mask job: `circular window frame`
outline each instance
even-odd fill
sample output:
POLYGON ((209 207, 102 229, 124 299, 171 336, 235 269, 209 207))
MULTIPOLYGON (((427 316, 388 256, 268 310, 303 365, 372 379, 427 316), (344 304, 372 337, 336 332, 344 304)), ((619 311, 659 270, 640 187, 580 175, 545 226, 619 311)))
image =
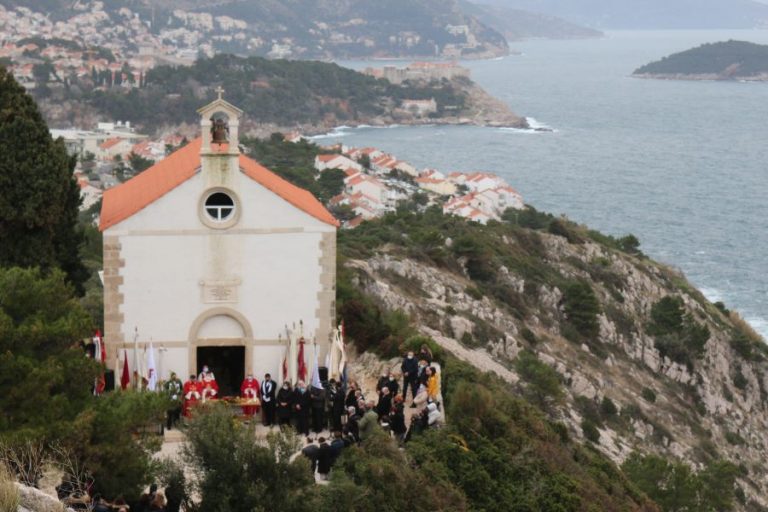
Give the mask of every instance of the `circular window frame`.
POLYGON ((231 190, 221 187, 217 187, 206 190, 202 195, 199 201, 198 210, 199 217, 202 223, 208 227, 221 230, 229 228, 236 224, 239 220, 242 209, 240 200, 236 194, 231 190), (209 198, 216 193, 221 193, 225 194, 232 199, 234 207, 232 214, 226 220, 216 220, 209 215, 206 209, 206 203, 209 198))

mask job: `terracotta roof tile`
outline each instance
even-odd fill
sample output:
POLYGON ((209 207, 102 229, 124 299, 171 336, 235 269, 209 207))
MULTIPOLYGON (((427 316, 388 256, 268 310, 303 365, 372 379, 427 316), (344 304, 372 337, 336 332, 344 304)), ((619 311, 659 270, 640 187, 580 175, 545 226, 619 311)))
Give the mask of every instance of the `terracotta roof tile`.
MULTIPOLYGON (((105 191, 99 225, 102 231, 130 217, 194 176, 201 164, 200 159, 201 139, 198 138, 123 184, 105 191)), ((252 179, 296 207, 323 222, 335 226, 340 224, 311 193, 288 182, 246 156, 240 155, 239 164, 242 171, 252 179)), ((220 151, 227 151, 227 145, 212 146, 220 151)))
POLYGON ((116 145, 122 141, 122 139, 118 138, 111 138, 106 140, 99 146, 99 147, 104 150, 108 149, 116 145))

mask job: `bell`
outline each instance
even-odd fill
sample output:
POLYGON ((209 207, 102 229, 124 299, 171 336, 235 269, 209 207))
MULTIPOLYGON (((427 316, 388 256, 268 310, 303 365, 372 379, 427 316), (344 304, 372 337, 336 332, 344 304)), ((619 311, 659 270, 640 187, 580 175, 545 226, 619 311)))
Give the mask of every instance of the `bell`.
POLYGON ((212 139, 212 143, 218 144, 222 144, 228 141, 227 137, 228 133, 228 127, 226 123, 223 119, 215 119, 212 125, 211 129, 212 139))

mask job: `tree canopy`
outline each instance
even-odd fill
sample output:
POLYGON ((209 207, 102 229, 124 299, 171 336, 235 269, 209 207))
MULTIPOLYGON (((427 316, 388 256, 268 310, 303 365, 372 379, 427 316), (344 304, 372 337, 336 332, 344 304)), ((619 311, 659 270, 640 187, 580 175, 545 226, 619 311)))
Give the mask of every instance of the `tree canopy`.
POLYGON ((61 268, 80 293, 88 275, 79 258, 78 251, 82 236, 77 227, 77 220, 80 192, 73 175, 75 160, 69 156, 62 141, 54 141, 34 101, 6 69, 0 67, 0 266, 40 267, 46 269, 61 268))

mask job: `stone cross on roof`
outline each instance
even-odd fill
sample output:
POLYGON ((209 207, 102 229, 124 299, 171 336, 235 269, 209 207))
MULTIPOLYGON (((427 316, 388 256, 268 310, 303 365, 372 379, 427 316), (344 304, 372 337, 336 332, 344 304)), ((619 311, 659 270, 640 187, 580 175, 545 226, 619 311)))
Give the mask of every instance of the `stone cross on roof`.
POLYGON ((215 91, 218 95, 218 99, 221 100, 222 98, 222 96, 225 91, 221 86, 218 86, 215 90, 215 91))

